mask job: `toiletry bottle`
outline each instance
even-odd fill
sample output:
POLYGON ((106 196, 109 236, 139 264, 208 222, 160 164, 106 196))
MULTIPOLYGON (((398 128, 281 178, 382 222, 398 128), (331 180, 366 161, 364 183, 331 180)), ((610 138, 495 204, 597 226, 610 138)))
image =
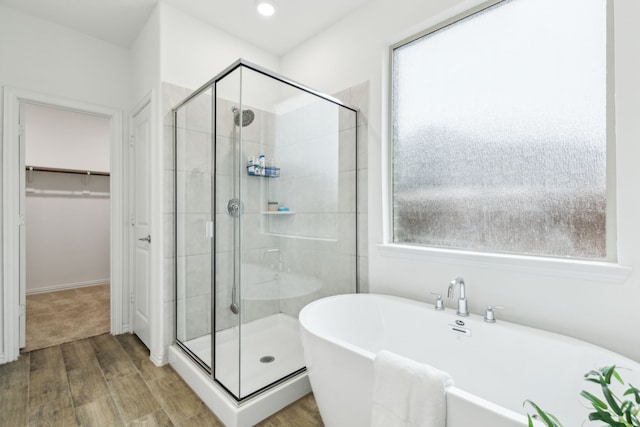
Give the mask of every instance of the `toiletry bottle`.
POLYGON ((270 152, 266 158, 265 164, 266 168, 266 175, 271 176, 275 176, 275 168, 274 159, 270 152))

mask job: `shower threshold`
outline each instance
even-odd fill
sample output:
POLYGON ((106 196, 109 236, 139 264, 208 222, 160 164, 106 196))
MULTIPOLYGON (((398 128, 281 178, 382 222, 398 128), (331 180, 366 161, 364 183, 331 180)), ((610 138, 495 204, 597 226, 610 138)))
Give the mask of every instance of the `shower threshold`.
MULTIPOLYGON (((299 324, 297 319, 282 313, 279 313, 241 325, 242 339, 239 343, 239 330, 237 326, 216 333, 216 349, 215 369, 216 379, 230 391, 237 395, 247 396, 303 368, 304 364, 303 351, 300 339, 299 324), (237 356, 240 348, 242 354, 237 356), (237 374, 240 367, 240 375, 237 374)), ((209 334, 183 343, 203 361, 211 361, 211 335, 209 334)))
POLYGON ((215 383, 211 379, 184 351, 174 344, 169 349, 169 363, 198 396, 221 421, 226 427, 251 427, 311 392, 311 386, 306 371, 300 374, 288 379, 274 387, 262 392, 239 405, 228 393, 215 383))

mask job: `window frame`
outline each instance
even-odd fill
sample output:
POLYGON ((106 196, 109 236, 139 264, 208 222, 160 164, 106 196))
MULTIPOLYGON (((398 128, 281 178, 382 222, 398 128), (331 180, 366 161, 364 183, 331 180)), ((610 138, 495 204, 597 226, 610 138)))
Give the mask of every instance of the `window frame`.
MULTIPOLYGON (((425 29, 404 37, 389 46, 387 61, 387 133, 387 157, 386 184, 387 190, 384 195, 384 243, 378 246, 386 249, 393 248, 405 254, 414 251, 423 255, 442 257, 441 255, 466 259, 476 258, 483 263, 496 259, 500 265, 507 259, 522 261, 531 260, 530 266, 543 266, 545 261, 555 269, 559 265, 569 265, 585 267, 586 264, 606 267, 617 266, 626 271, 627 267, 618 266, 616 159, 615 108, 614 25, 613 0, 605 0, 606 16, 606 156, 606 259, 590 259, 566 257, 542 254, 536 255, 467 249, 452 248, 429 245, 394 242, 394 192, 393 188, 394 164, 394 92, 393 88, 394 74, 394 54, 395 50, 477 13, 484 11, 507 1, 520 1, 518 0, 490 0, 480 2, 472 8, 449 10, 448 16, 440 15, 432 22, 425 24, 425 29)), ((604 279, 612 274, 611 279, 617 283, 620 279, 621 271, 613 272, 596 274, 604 279)), ((391 254, 387 249, 382 253, 391 254)), ((578 273, 581 278, 588 276, 578 273)), ((577 271, 568 274, 574 276, 577 271)))

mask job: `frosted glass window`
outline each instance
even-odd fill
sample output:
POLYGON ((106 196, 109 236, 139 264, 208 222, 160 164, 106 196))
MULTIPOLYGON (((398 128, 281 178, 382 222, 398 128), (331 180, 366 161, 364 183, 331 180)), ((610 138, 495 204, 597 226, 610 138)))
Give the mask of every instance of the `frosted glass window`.
POLYGON ((607 198, 607 53, 606 0, 512 0, 503 2, 393 49, 392 54, 392 144, 393 240, 397 243, 423 245, 484 251, 599 259, 607 258, 606 226, 607 198))

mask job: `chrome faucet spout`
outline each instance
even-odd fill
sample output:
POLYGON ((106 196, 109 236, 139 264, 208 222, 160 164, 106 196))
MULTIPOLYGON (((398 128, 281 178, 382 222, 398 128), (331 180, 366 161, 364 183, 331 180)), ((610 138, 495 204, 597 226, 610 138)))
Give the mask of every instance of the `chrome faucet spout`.
POLYGON ((454 294, 454 282, 452 281, 449 286, 448 289, 447 293, 447 297, 450 299, 452 299, 454 294))
POLYGON ((448 298, 452 299, 454 295, 455 287, 459 286, 460 291, 459 292, 457 315, 465 317, 469 315, 468 307, 467 304, 464 279, 461 277, 457 277, 451 281, 448 288, 448 298))

